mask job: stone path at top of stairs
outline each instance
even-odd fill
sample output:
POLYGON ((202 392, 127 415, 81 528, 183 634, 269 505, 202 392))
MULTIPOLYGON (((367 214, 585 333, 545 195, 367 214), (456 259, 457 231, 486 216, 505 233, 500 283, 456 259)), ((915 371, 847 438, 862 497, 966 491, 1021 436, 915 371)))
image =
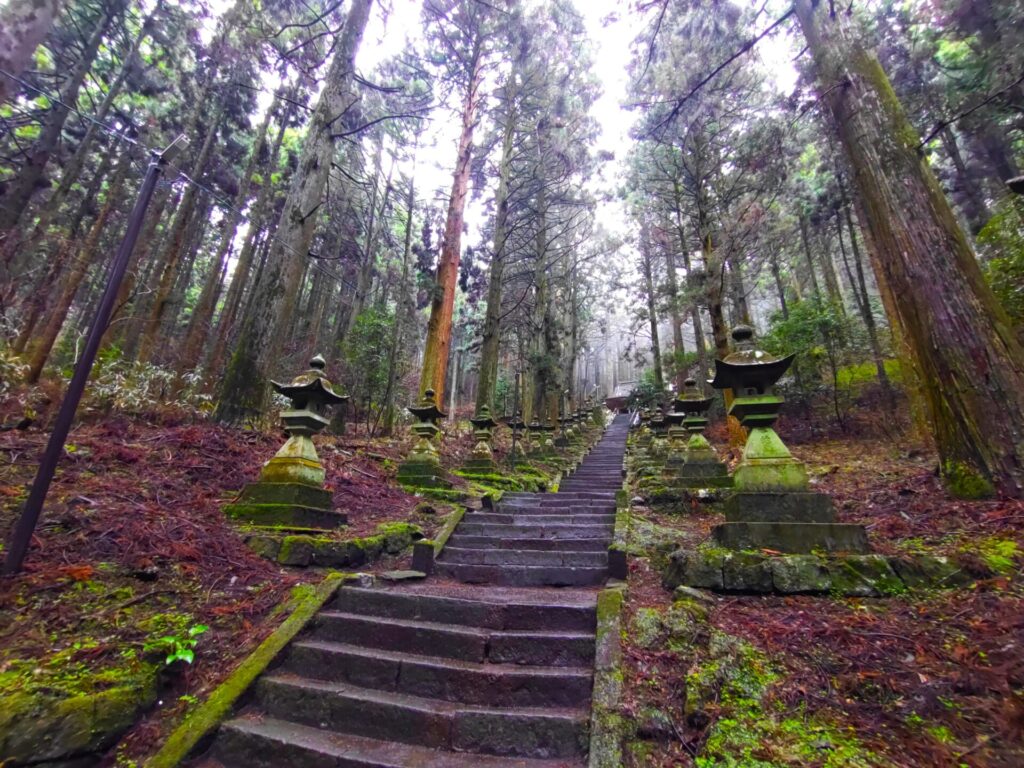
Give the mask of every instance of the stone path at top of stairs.
POLYGON ((622 487, 623 459, 629 418, 623 414, 613 421, 602 438, 584 458, 575 472, 564 478, 556 494, 528 493, 505 493, 495 508, 467 513, 455 530, 436 565, 436 573, 462 582, 517 586, 585 586, 603 584, 608 575, 608 549, 614 530, 616 492, 622 487))
MULTIPOLYGON (((492 566, 518 573, 517 582, 531 581, 538 567, 554 577, 537 581, 556 584, 569 580, 559 574, 576 570, 586 573, 586 587, 560 589, 468 584, 439 580, 365 588, 344 586, 247 694, 239 711, 220 727, 210 751, 199 763, 203 768, 545 768, 584 766, 587 756, 595 642, 597 584, 604 580, 610 525, 589 520, 614 503, 614 492, 620 487, 625 428, 616 420, 568 483, 565 494, 516 494, 492 514, 508 516, 509 521, 469 522, 486 530, 456 531, 463 545, 451 551, 518 553, 518 560, 492 566), (562 557, 558 564, 526 562, 540 553, 562 557), (519 522, 528 517, 540 523, 519 522)), ((469 570, 460 572, 473 579, 498 572, 469 570)), ((444 559, 447 567, 480 565, 444 559)))

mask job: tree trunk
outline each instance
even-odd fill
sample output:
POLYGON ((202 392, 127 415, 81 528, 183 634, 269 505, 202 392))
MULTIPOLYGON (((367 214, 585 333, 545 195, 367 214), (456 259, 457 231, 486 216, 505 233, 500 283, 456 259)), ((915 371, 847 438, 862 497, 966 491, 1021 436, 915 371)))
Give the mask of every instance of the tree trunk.
POLYGON ((678 280, 675 261, 674 249, 670 247, 665 250, 666 267, 669 296, 669 306, 673 338, 673 349, 675 360, 673 367, 674 377, 677 392, 681 392, 686 378, 686 373, 682 363, 685 352, 683 336, 683 317, 680 308, 678 280))
POLYGON ((973 235, 977 235, 991 217, 983 191, 964 161, 955 135, 950 127, 946 126, 939 134, 943 147, 955 170, 954 200, 959 200, 960 207, 973 235))
POLYGON ((195 368, 199 361, 202 348, 208 338, 210 327, 223 279, 224 266, 241 217, 241 211, 245 206, 251 192, 252 177, 265 144, 270 121, 279 103, 280 94, 275 92, 275 97, 267 111, 255 137, 246 166, 239 180, 239 188, 230 210, 225 215, 222 235, 209 272, 189 323, 187 334, 179 353, 176 368, 178 375, 195 368))
POLYGON ((255 287, 252 305, 221 387, 216 416, 221 421, 237 422, 262 412, 267 394, 266 383, 270 362, 279 352, 283 329, 291 315, 321 206, 335 148, 334 127, 359 97, 353 90, 355 60, 374 0, 354 0, 349 10, 325 84, 309 122, 298 165, 294 173, 274 241, 270 248, 260 281, 255 287))
POLYGON ((810 282, 815 299, 820 301, 822 296, 815 269, 813 256, 809 240, 807 217, 801 214, 799 221, 803 250, 807 265, 810 282))
POLYGON ((647 222, 643 220, 641 227, 639 249, 650 328, 651 338, 651 350, 653 361, 654 382, 659 394, 663 393, 665 388, 660 346, 656 305, 650 249, 649 230, 647 222))
MULTIPOLYGON (((413 219, 415 204, 415 164, 409 181, 406 199, 406 224, 404 238, 401 279, 396 293, 395 314, 389 351, 387 385, 384 400, 384 434, 389 436, 393 433, 396 417, 395 398, 398 376, 398 366, 400 351, 403 341, 405 315, 409 298, 409 276, 412 248, 413 219)), ((419 132, 417 133, 413 148, 413 158, 418 147, 419 132)))
MULTIPOLYGON (((186 255, 186 235, 195 213, 201 190, 195 184, 188 184, 170 229, 164 249, 158 262, 157 285, 150 307, 150 311, 138 350, 137 359, 141 362, 149 362, 155 350, 165 315, 170 305, 169 300, 178 277, 181 259, 186 255)), ((192 179, 202 178, 211 154, 225 109, 222 100, 215 107, 201 148, 190 168, 189 174, 192 179)))
POLYGON ((476 410, 478 414, 485 405, 495 414, 494 397, 497 383, 498 363, 501 330, 500 326, 509 208, 509 186, 518 113, 515 104, 515 94, 513 85, 517 73, 513 71, 505 88, 505 100, 509 110, 506 118, 503 136, 501 158, 498 169, 498 185, 495 200, 495 217, 492 254, 490 261, 485 315, 483 324, 480 357, 480 369, 476 403, 476 410))
POLYGON ((79 230, 88 212, 91 208, 113 163, 114 155, 112 147, 102 158, 81 200, 76 214, 71 217, 67 234, 54 244, 56 255, 39 264, 38 268, 39 272, 22 306, 23 324, 12 346, 12 350, 17 353, 23 352, 36 329, 37 324, 49 305, 56 287, 60 285, 67 258, 74 247, 79 230))
MULTIPOLYGON (((0 236, 5 236, 5 244, 18 237, 13 233, 39 185, 49 161, 59 144, 66 119, 77 101, 79 91, 95 59, 101 43, 119 9, 117 3, 102 12, 84 43, 82 52, 60 92, 60 102, 52 104, 43 121, 39 137, 29 151, 25 164, 17 175, 12 179, 0 200, 0 236)), ((8 261, 14 252, 8 250, 8 261)))
POLYGON ((226 348, 235 326, 244 291, 251 282, 253 261, 258 247, 261 230, 272 212, 273 188, 270 175, 277 169, 284 136, 295 109, 290 102, 281 121, 265 170, 262 186, 249 218, 249 225, 217 324, 216 340, 206 359, 204 370, 206 377, 219 375, 226 348))
MULTIPOLYGON (((35 51, 48 34, 62 6, 61 0, 9 0, 0 13, 0 69, 19 78, 32 61, 35 51)), ((8 102, 19 90, 18 84, 7 77, 0 75, 0 104, 8 102)))
POLYGON ((450 198, 427 329, 427 335, 420 381, 420 393, 433 388, 439 403, 443 403, 449 353, 451 344, 451 330, 461 251, 461 240, 473 149, 473 137, 481 97, 480 93, 483 75, 483 59, 482 40, 478 37, 473 48, 469 78, 462 106, 462 124, 450 198))
POLYGON ((877 254, 880 282, 886 283, 922 380, 942 471, 954 491, 963 495, 982 493, 987 479, 1001 492, 1018 498, 1024 490, 1024 355, 1007 316, 985 282, 973 252, 934 176, 917 151, 919 141, 876 58, 857 43, 844 14, 833 17, 811 0, 796 0, 795 8, 815 63, 820 89, 836 121, 839 136, 854 173, 854 181, 877 254))
POLYGON ((130 148, 125 148, 113 176, 110 180, 103 206, 98 214, 82 247, 70 270, 62 282, 59 296, 48 314, 46 323, 31 352, 27 382, 33 384, 37 382, 84 278, 95 261, 101 235, 112 212, 122 200, 122 193, 131 164, 130 148))

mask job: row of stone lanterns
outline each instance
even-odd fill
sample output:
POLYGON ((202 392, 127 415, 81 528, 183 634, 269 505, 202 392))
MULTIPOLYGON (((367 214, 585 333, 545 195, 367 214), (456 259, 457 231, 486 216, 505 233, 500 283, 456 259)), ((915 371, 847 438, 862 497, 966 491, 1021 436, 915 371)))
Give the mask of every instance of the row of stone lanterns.
POLYGON ((648 417, 648 436, 636 440, 639 445, 646 443, 646 476, 652 476, 652 459, 660 455, 661 432, 668 431, 668 451, 660 474, 669 495, 679 497, 700 489, 733 489, 722 506, 727 521, 715 527, 713 537, 720 546, 734 550, 764 549, 789 553, 824 551, 866 552, 868 548, 864 526, 836 523, 834 506, 827 495, 810 490, 806 468, 790 452, 773 427, 784 399, 773 390, 796 356, 779 357, 755 348, 752 328, 741 325, 732 331, 735 350, 723 360, 715 360, 715 378, 709 383, 717 390, 731 390, 733 397, 728 413, 750 431, 741 460, 731 476, 703 435, 712 398, 704 398, 693 379, 688 379, 673 403, 673 410, 660 418, 648 417))

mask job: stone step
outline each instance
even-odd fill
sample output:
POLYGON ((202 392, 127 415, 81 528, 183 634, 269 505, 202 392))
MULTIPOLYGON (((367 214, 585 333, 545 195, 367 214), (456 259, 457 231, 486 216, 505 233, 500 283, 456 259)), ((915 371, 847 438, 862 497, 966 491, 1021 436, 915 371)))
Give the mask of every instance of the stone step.
POLYGON ((450 768, 566 768, 585 765, 583 758, 571 761, 517 758, 445 751, 345 734, 334 733, 273 718, 248 716, 228 721, 221 726, 214 753, 223 768, 376 768, 450 768))
POLYGON ((469 524, 544 525, 614 525, 615 513, 593 514, 583 512, 559 511, 548 513, 542 509, 525 513, 513 512, 474 512, 464 516, 463 522, 469 524))
POLYGON ((563 551, 541 550, 514 550, 471 548, 460 548, 449 546, 443 550, 441 562, 481 565, 510 566, 526 565, 535 566, 584 567, 607 567, 608 561, 607 551, 585 551, 573 550, 563 551))
POLYGON ((547 758, 577 757, 586 753, 590 714, 583 708, 523 708, 507 709, 469 705, 357 687, 348 684, 314 680, 291 675, 275 674, 260 679, 256 687, 256 703, 270 717, 355 735, 439 749, 511 756, 547 758))
POLYGON ((544 504, 546 505, 534 504, 530 505, 522 504, 507 505, 500 502, 495 509, 495 513, 518 515, 566 515, 571 514, 594 515, 603 515, 614 514, 615 506, 613 502, 585 506, 575 505, 571 503, 564 505, 544 504))
POLYGON ((565 538, 559 539, 524 537, 504 537, 469 535, 456 533, 449 539, 448 547, 467 548, 486 548, 543 550, 560 551, 607 551, 609 540, 606 534, 597 537, 585 538, 565 538))
POLYGON ((545 499, 566 498, 592 499, 603 500, 608 498, 609 492, 605 491, 589 491, 584 489, 580 491, 572 493, 543 494, 519 492, 502 494, 501 501, 510 501, 520 499, 544 498, 545 499))
POLYGON ((334 611, 320 611, 312 635, 315 639, 347 643, 359 646, 482 663, 486 662, 562 666, 578 666, 591 664, 594 651, 594 636, 592 632, 536 630, 493 630, 424 621, 356 615, 334 611))
POLYGON ((451 563, 443 560, 435 564, 436 574, 469 583, 515 586, 590 586, 603 584, 608 575, 607 567, 512 566, 478 565, 451 563))
POLYGON ((592 685, 592 671, 582 667, 544 667, 470 662, 355 646, 350 644, 316 640, 303 640, 292 645, 280 671, 329 681, 453 702, 501 707, 580 707, 589 705, 592 685))
POLYGON ((595 608, 592 604, 574 604, 561 601, 557 594, 543 595, 543 602, 529 601, 513 596, 501 595, 493 601, 456 596, 351 587, 344 587, 339 592, 328 608, 338 612, 397 619, 414 620, 500 630, 525 630, 541 628, 558 631, 593 632, 596 625, 595 608))
POLYGON ((586 537, 593 538, 608 534, 608 526, 600 525, 583 525, 555 524, 543 526, 535 525, 519 525, 472 523, 460 523, 457 528, 457 532, 467 535, 498 536, 517 536, 535 538, 586 537))
POLYGON ((610 492, 602 498, 577 498, 570 494, 560 494, 538 495, 533 498, 517 498, 507 500, 503 499, 497 502, 498 506, 503 506, 519 508, 553 507, 592 508, 603 508, 615 505, 614 494, 610 492))

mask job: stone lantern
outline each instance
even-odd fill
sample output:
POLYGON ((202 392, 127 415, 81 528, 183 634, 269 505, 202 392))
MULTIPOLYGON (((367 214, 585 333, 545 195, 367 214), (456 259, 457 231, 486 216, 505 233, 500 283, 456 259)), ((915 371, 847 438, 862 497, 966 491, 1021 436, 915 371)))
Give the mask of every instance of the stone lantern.
POLYGON ((471 457, 463 466, 462 471, 471 474, 494 474, 497 470, 497 466, 494 460, 491 444, 493 429, 499 424, 491 416, 489 405, 484 404, 470 420, 474 429, 473 433, 475 444, 471 457))
POLYGON ((541 456, 545 455, 544 427, 540 422, 535 413, 532 419, 527 426, 527 433, 529 438, 530 448, 529 446, 530 455, 535 456, 541 456))
POLYGON ((731 549, 774 549, 782 552, 805 553, 814 550, 862 552, 868 550, 864 526, 835 523, 835 512, 830 497, 809 490, 807 473, 803 464, 794 458, 772 427, 784 400, 774 392, 774 386, 790 366, 795 356, 781 358, 755 348, 752 328, 739 325, 732 334, 737 349, 725 359, 715 361, 716 373, 711 385, 717 389, 732 389, 734 398, 728 412, 750 431, 741 462, 733 474, 735 492, 723 505, 727 522, 716 527, 713 534, 720 544, 731 549))
POLYGON ((526 424, 523 420, 521 412, 517 412, 512 418, 507 421, 507 425, 512 431, 513 441, 511 450, 511 454, 514 459, 518 459, 525 458, 529 445, 525 432, 526 424))
POLYGON ((311 438, 328 426, 327 408, 346 403, 348 397, 337 392, 324 374, 325 360, 318 355, 309 362, 310 368, 286 384, 270 382, 277 392, 291 400, 291 408, 281 412, 281 419, 289 438, 273 457, 264 465, 258 482, 247 485, 237 501, 224 507, 226 514, 231 518, 257 524, 309 528, 332 528, 347 523, 346 515, 332 511, 331 493, 324 489, 325 473, 311 438))
POLYGON ((664 469, 664 477, 675 485, 691 488, 726 487, 732 485, 727 466, 719 460, 710 444, 702 433, 708 423, 707 412, 713 402, 713 398, 705 397, 698 387, 695 379, 690 378, 685 381, 682 390, 673 402, 673 412, 665 416, 671 424, 669 435, 671 452, 664 469))
POLYGON ((416 438, 412 450, 407 458, 398 468, 397 479, 402 483, 409 486, 434 488, 451 486, 440 463, 440 456, 437 446, 437 440, 441 431, 437 422, 448 415, 437 406, 435 390, 427 389, 418 403, 407 408, 418 420, 410 427, 416 438))

